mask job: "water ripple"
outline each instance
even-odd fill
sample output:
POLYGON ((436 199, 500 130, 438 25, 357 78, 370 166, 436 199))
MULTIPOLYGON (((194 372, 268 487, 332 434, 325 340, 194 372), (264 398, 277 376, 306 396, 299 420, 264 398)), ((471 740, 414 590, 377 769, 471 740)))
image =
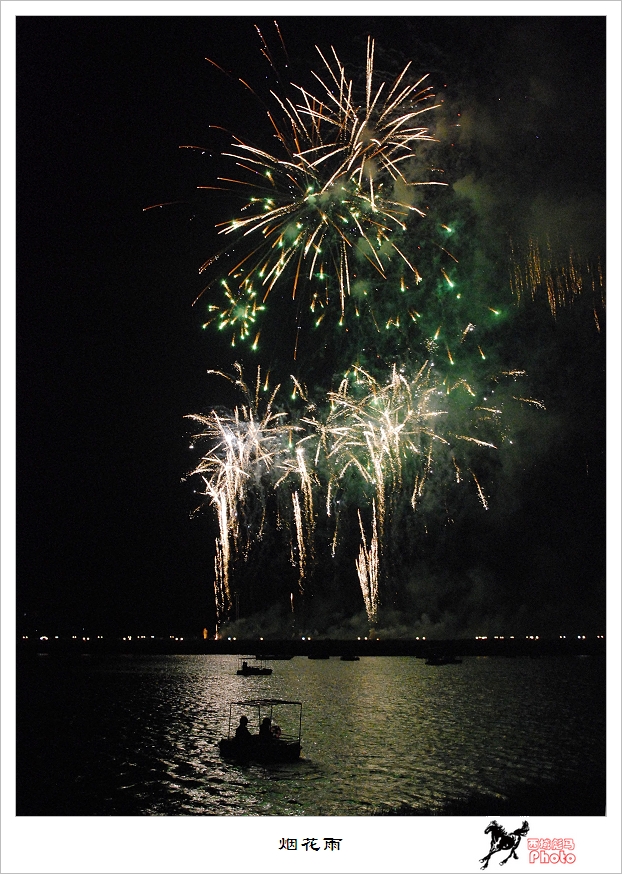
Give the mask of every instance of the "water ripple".
POLYGON ((461 666, 431 667, 414 658, 363 658, 357 664, 299 659, 275 663, 271 677, 237 677, 234 656, 101 657, 84 660, 40 660, 22 668, 19 681, 18 813, 38 815, 364 815, 388 807, 431 811, 465 795, 483 793, 506 797, 516 786, 598 778, 604 771, 604 670, 598 659, 514 659, 466 658, 461 666), (303 758, 299 763, 273 766, 227 764, 220 759, 216 742, 228 729, 228 701, 257 696, 303 700, 303 758))

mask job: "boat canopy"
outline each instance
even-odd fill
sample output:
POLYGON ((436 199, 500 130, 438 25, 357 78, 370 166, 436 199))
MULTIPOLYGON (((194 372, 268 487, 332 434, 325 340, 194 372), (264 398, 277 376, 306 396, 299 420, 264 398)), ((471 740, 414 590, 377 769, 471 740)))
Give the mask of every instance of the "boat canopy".
POLYGON ((270 718, 273 718, 273 708, 285 707, 280 713, 284 717, 289 711, 290 717, 285 719, 289 725, 289 729, 285 728, 283 737, 293 737, 295 731, 299 743, 301 738, 302 728, 302 702, 275 698, 250 698, 229 703, 229 716, 228 737, 232 738, 232 724, 234 708, 255 708, 260 721, 263 713, 268 712, 270 718), (295 710, 287 710, 287 708, 298 708, 295 710))

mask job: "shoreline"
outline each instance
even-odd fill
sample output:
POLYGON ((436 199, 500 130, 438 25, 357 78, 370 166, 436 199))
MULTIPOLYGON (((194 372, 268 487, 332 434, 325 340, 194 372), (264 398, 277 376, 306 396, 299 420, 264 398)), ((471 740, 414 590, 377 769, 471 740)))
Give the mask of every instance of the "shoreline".
MULTIPOLYGON (((414 639, 361 640, 355 639, 281 640, 247 639, 215 640, 196 638, 130 637, 126 638, 110 637, 32 637, 17 639, 17 655, 51 654, 215 655, 241 655, 261 658, 269 661, 296 657, 325 658, 348 656, 408 656, 427 659, 431 656, 457 658, 473 656, 500 657, 593 656, 606 654, 606 642, 604 636, 552 638, 528 637, 516 637, 439 640, 414 639)), ((459 670, 459 665, 439 665, 444 670, 459 670)))

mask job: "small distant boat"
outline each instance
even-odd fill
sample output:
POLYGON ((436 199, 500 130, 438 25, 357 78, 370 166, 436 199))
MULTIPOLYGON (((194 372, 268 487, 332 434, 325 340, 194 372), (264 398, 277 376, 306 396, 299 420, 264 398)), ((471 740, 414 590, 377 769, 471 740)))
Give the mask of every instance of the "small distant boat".
POLYGON ((436 666, 452 664, 461 664, 463 661, 452 654, 431 653, 427 658, 425 664, 428 665, 436 666))
POLYGON ((359 661, 360 659, 359 655, 353 654, 343 654, 340 658, 341 661, 359 661))
MULTIPOLYGON (((229 706, 229 720, 227 737, 223 737, 218 743, 219 749, 223 758, 241 762, 293 762, 300 758, 301 746, 302 702, 277 699, 251 699, 244 701, 232 702, 229 706), (258 731, 265 720, 272 726, 267 738, 251 733, 242 741, 236 735, 236 722, 243 716, 250 710, 255 710, 258 731), (276 724, 276 718, 283 727, 276 724)), ((247 723, 254 726, 254 721, 247 723)))
POLYGON ((249 664, 247 660, 238 659, 238 666, 237 675, 246 676, 265 676, 273 674, 272 668, 266 667, 264 660, 259 660, 259 664, 249 664))

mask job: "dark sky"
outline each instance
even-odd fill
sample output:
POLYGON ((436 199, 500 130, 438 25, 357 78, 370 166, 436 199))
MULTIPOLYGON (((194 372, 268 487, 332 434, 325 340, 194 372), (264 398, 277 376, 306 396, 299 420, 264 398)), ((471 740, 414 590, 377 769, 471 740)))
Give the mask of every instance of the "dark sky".
MULTIPOLYGON (((202 286, 197 270, 215 246, 210 201, 196 186, 209 183, 225 140, 212 124, 248 131, 264 123, 248 93, 204 60, 208 56, 250 82, 266 74, 253 18, 35 17, 17 18, 17 533, 18 609, 23 627, 51 633, 80 627, 136 633, 195 631, 212 622, 213 531, 207 517, 188 519, 197 499, 181 479, 192 463, 184 414, 208 410, 219 397, 206 369, 228 363, 216 337, 200 330, 202 317, 192 303, 202 286), (206 156, 178 147, 205 144, 206 156), (145 207, 164 202, 172 206, 144 211, 145 207)), ((288 52, 302 69, 315 65, 315 45, 334 45, 341 57, 361 62, 367 33, 373 34, 387 59, 415 57, 466 115, 462 143, 472 165, 457 168, 463 191, 494 224, 496 214, 510 215, 518 234, 553 227, 561 241, 590 255, 603 254, 605 88, 604 19, 516 18, 326 18, 278 19, 288 52)), ((540 458, 515 511, 466 532, 474 568, 478 543, 498 545, 485 572, 494 576, 510 565, 525 587, 523 602, 536 618, 557 609, 599 632, 602 623, 604 582, 604 444, 602 339, 589 335, 586 365, 568 340, 551 333, 552 354, 574 382, 580 372, 589 374, 552 420, 564 423, 540 458), (589 420, 589 434, 564 431, 576 406, 578 431, 589 420), (556 581, 540 596, 547 577, 556 581), (539 556, 535 573, 528 557, 539 556)), ((262 30, 273 34, 271 21, 259 20, 262 30)), ((550 393, 565 393, 561 377, 550 393)))

